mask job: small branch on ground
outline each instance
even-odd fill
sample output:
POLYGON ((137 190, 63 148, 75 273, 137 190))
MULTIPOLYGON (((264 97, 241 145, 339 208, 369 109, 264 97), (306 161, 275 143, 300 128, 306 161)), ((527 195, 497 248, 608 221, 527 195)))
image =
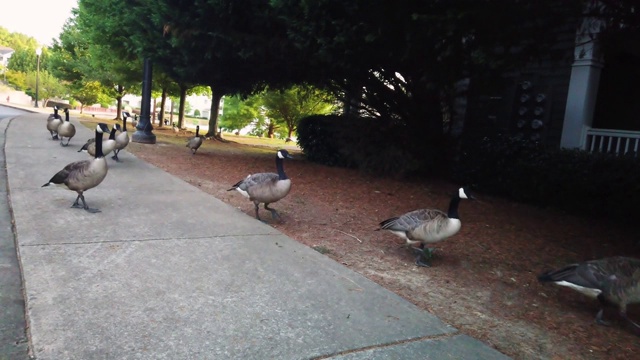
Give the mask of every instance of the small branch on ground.
POLYGON ((353 235, 347 233, 343 231, 337 229, 333 229, 341 233, 351 237, 355 239, 361 243, 362 243, 362 240, 361 240, 357 237, 353 235))

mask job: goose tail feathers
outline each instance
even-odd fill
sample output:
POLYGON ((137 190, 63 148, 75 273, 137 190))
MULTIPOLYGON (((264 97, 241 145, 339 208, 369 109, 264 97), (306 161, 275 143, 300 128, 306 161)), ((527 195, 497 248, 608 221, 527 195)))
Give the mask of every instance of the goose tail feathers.
POLYGON ((570 277, 575 274, 576 269, 578 265, 577 264, 573 264, 557 270, 550 271, 540 274, 538 277, 539 282, 552 282, 565 281, 570 277))

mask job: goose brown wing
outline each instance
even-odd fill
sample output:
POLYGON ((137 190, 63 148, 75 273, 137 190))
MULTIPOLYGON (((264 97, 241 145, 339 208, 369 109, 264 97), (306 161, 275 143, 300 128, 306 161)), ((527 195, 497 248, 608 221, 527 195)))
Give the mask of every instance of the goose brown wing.
POLYGON ((70 174, 77 172, 85 168, 89 164, 89 160, 85 160, 83 161, 79 161, 71 163, 66 166, 52 177, 49 182, 56 184, 62 184, 67 182, 70 174))
POLYGON ((432 221, 441 218, 446 218, 447 216, 445 213, 439 210, 431 209, 419 209, 407 213, 403 215, 385 220, 380 223, 381 229, 397 231, 410 231, 423 224, 426 222, 432 221))
POLYGON ((245 178, 243 182, 240 187, 245 190, 250 188, 256 186, 267 183, 275 182, 279 179, 278 174, 272 173, 257 173, 245 178))
POLYGON ((549 281, 555 282, 564 281, 584 287, 602 289, 608 288, 617 284, 620 285, 631 280, 634 275, 640 268, 640 261, 635 259, 620 257, 614 257, 589 261, 582 263, 568 265, 560 269, 542 274, 539 278, 542 282, 549 281))

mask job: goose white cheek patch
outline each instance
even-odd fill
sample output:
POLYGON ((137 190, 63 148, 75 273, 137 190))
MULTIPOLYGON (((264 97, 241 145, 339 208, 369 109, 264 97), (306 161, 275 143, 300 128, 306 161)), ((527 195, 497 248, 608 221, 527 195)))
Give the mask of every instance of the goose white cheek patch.
POLYGON ((462 199, 468 199, 468 198, 463 188, 460 188, 459 191, 459 197, 462 199))

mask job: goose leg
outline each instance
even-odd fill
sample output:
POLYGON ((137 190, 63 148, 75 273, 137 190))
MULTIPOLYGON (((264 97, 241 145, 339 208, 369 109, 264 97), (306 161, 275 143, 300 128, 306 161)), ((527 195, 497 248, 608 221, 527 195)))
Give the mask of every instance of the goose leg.
POLYGON ((80 201, 81 194, 79 193, 76 199, 72 205, 72 208, 83 208, 82 205, 79 204, 79 199, 80 201))
POLYGON ((81 208, 91 213, 96 213, 101 211, 97 209, 95 209, 89 208, 86 203, 86 202, 82 193, 79 193, 78 196, 72 206, 72 208, 81 208), (82 205, 80 205, 79 200, 83 201, 82 202, 82 205))
POLYGON ((255 213, 256 219, 260 220, 261 221, 262 221, 259 216, 259 204, 258 202, 254 202, 255 209, 255 213))
POLYGON ((65 146, 63 140, 65 139, 61 138, 59 143, 60 145, 60 146, 64 147, 65 146))
POLYGON ((118 162, 120 161, 118 157, 118 154, 120 150, 119 149, 115 149, 117 150, 114 150, 114 155, 112 156, 112 160, 113 159, 118 162))
POLYGON ((602 319, 604 311, 604 308, 601 308, 598 312, 596 316, 595 322, 600 325, 609 326, 610 324, 610 323, 602 319))
POLYGON ((82 201, 83 205, 83 209, 91 213, 96 213, 101 212, 99 209, 89 208, 87 205, 83 195, 81 193, 79 196, 82 201))
POLYGON ((268 207, 268 203, 265 203, 264 206, 265 209, 271 212, 272 218, 274 219, 278 218, 277 219, 281 220, 281 218, 280 216, 275 209, 268 207))
POLYGON ((425 248, 424 244, 422 243, 421 242, 419 250, 414 248, 418 255, 416 259, 416 264, 417 266, 426 267, 430 267, 431 265, 431 260, 433 256, 433 250, 429 248, 425 248))
POLYGON ((68 138, 67 143, 64 145, 65 147, 69 145, 71 138, 68 138))
POLYGON ((601 294, 597 296, 597 298, 601 306, 600 309, 597 314, 595 320, 596 323, 600 325, 608 326, 611 324, 610 323, 604 320, 603 317, 605 308, 608 304, 608 303, 604 297, 601 294))

